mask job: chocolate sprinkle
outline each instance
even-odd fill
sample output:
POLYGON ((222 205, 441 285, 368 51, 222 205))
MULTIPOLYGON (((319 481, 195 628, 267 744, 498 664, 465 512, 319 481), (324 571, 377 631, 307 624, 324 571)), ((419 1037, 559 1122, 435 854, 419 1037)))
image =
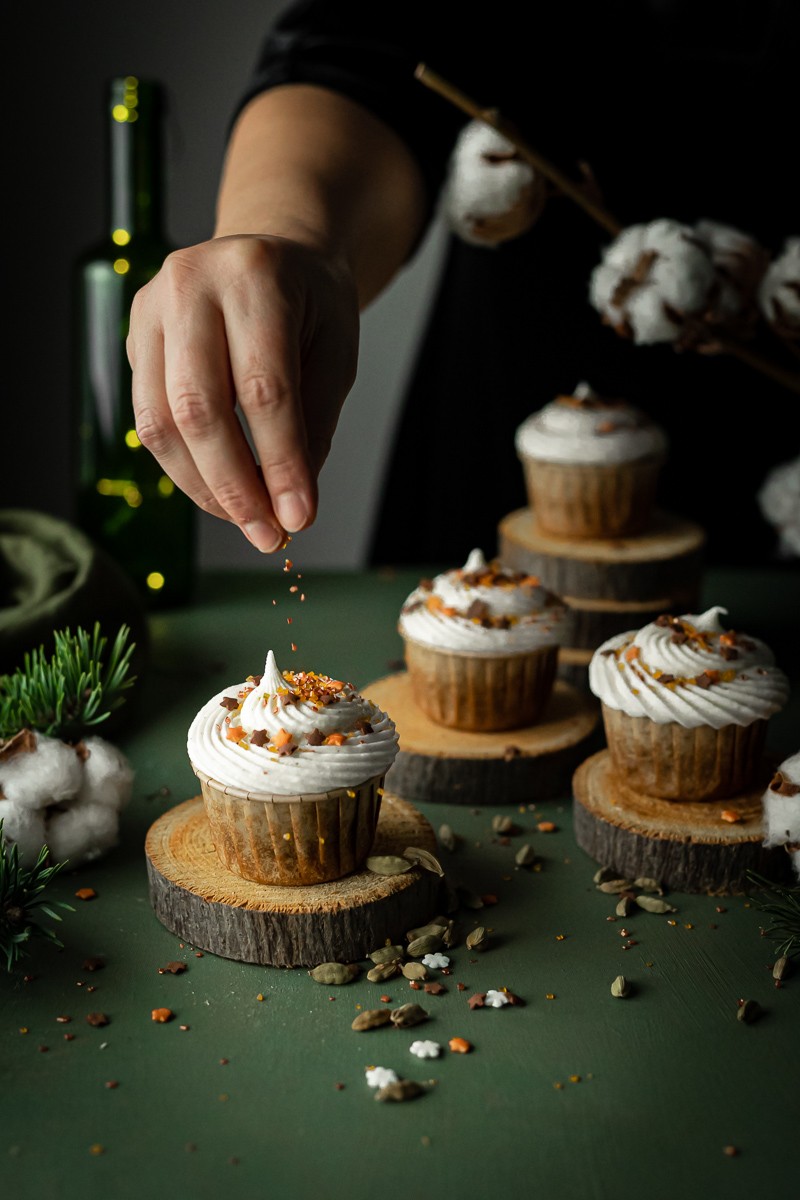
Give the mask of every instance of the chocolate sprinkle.
POLYGON ((308 745, 313 746, 318 746, 322 744, 324 740, 323 735, 319 729, 315 728, 307 736, 306 740, 308 745))
POLYGON ((220 702, 220 706, 230 711, 234 711, 239 707, 239 703, 238 699, 231 697, 224 697, 220 702))
POLYGON ((250 736, 250 744, 257 747, 261 747, 265 745, 268 740, 268 735, 267 731, 263 729, 259 729, 254 731, 250 736))

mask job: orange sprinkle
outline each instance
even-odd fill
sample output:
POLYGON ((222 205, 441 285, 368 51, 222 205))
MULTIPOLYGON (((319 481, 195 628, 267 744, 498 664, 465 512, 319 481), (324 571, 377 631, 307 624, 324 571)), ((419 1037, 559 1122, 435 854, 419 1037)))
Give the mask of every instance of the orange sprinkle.
POLYGON ((347 796, 351 798, 355 798, 356 794, 356 792, 355 791, 351 789, 347 789, 347 796))
POLYGON ((89 1153, 94 1156, 99 1156, 104 1154, 105 1150, 104 1146, 100 1144, 92 1144, 89 1148, 89 1153))
POLYGON ((285 558, 285 563, 283 568, 284 572, 288 572, 292 569, 293 563, 291 559, 285 558))
POLYGON ((156 1008, 151 1011, 151 1018, 154 1022, 161 1023, 166 1023, 170 1021, 174 1018, 174 1013, 168 1008, 156 1008))
POLYGON ((576 1074, 570 1076, 570 1082, 577 1083, 581 1082, 581 1076, 576 1074))
POLYGON ((335 691, 341 691, 344 687, 344 682, 337 680, 329 680, 327 683, 327 687, 335 691))
POLYGON ((93 888, 85 887, 79 889, 74 893, 75 897, 81 900, 86 901, 96 898, 97 893, 93 888))
POLYGON ((246 735, 247 731, 241 726, 235 727, 229 726, 226 732, 226 739, 236 742, 240 742, 246 735))
POLYGON ((553 821, 541 821, 536 825, 540 832, 548 833, 556 831, 557 827, 553 821))
POLYGON ((729 809, 724 809, 720 814, 721 819, 729 823, 736 823, 742 820, 741 814, 735 810, 729 809))
POLYGON ((730 646, 735 646, 737 643, 737 638, 735 633, 731 631, 722 633, 719 637, 719 641, 721 645, 730 646))
POLYGON ((640 656, 641 651, 639 647, 635 645, 631 645, 625 652, 624 658, 629 662, 633 661, 640 656))
POLYGON ((292 735, 283 728, 280 728, 277 734, 272 739, 273 745, 278 748, 286 745, 292 741, 292 735))
POLYGON ((289 645, 291 645, 291 650, 294 652, 298 651, 297 650, 297 645, 293 642, 289 645))
POLYGON ((452 1052, 464 1054, 469 1053, 473 1048, 472 1043, 461 1037, 452 1037, 449 1042, 449 1047, 452 1052))
POLYGON ((493 894, 482 894, 480 898, 486 906, 490 906, 498 904, 498 897, 493 894))
POLYGON ((341 733, 333 733, 326 737, 323 744, 339 746, 343 745, 345 740, 345 735, 341 733))
POLYGON ((261 1002, 264 1001, 265 997, 262 993, 258 993, 256 997, 257 1001, 261 1002))
POLYGON ((292 624, 293 620, 291 617, 288 617, 286 618, 287 624, 292 624))

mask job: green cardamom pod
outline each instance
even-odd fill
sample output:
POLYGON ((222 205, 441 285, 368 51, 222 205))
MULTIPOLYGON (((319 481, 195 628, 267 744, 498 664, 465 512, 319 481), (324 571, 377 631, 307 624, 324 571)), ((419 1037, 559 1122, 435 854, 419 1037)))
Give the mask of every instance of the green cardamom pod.
POLYGON ((537 857, 532 845, 526 843, 515 853, 515 863, 520 866, 528 866, 534 863, 537 857))
POLYGON ((438 834, 438 840, 440 845, 445 849, 451 852, 456 849, 457 841, 456 835, 452 829, 448 824, 442 824, 439 829, 438 834))
POLYGON ((419 866, 441 877, 444 877, 444 870, 438 859, 431 853, 423 848, 413 847, 408 847, 403 851, 403 856, 419 866))
POLYGON ((409 957, 416 958, 421 958, 426 954, 435 952, 441 949, 443 944, 441 937, 434 935, 426 935, 415 939, 409 943, 406 953, 409 957))
POLYGON ((414 1026, 423 1022, 428 1019, 429 1013, 419 1005, 414 1003, 408 1003, 398 1007, 390 1012, 390 1018, 395 1027, 400 1028, 405 1028, 414 1026))
POLYGON ((370 982, 377 983, 382 983, 387 981, 399 974, 400 970, 400 964, 396 961, 390 961, 374 966, 367 974, 367 978, 370 982))
POLYGON ((368 955, 371 961, 377 965, 395 961, 404 957, 404 951, 402 946, 396 945, 388 945, 377 949, 368 955))
POLYGON ((465 940, 466 947, 471 950, 482 950, 486 948, 488 939, 486 930, 483 926, 478 926, 468 934, 465 940))
POLYGON ((351 982, 358 977, 360 970, 358 964, 343 964, 335 962, 328 962, 319 965, 308 972, 314 981, 325 985, 343 985, 351 982))
POLYGON ((423 1094, 426 1089, 414 1080, 399 1080, 383 1086, 376 1092, 375 1100, 384 1102, 389 1101, 399 1102, 411 1100, 423 1094))
POLYGON ((623 998, 628 996, 630 992, 630 985, 624 976, 618 975, 612 983, 611 988, 611 995, 618 998, 623 998))
POLYGON ((390 1010, 384 1008, 380 1009, 365 1010, 359 1013, 352 1022, 351 1027, 354 1031, 365 1031, 380 1027, 389 1024, 391 1020, 391 1015, 390 1010))
POLYGON ((389 876, 404 873, 410 870, 414 864, 402 857, 394 855, 367 857, 365 866, 371 871, 378 874, 389 876))
POLYGON ((404 964, 401 969, 401 973, 406 979, 414 981, 420 981, 428 979, 428 972, 426 967, 420 962, 410 962, 404 964))
POLYGON ((656 880, 650 877, 637 877, 633 882, 633 889, 637 891, 662 895, 664 890, 661 884, 656 880))
POLYGON ((617 894, 631 889, 632 881, 628 879, 616 878, 603 881, 597 885, 597 889, 606 894, 617 894))
POLYGON ((652 913, 665 913, 677 911, 676 907, 657 897, 651 896, 644 894, 637 894, 636 899, 636 903, 640 908, 652 913))
POLYGON ((752 1023, 758 1019, 762 1014, 763 1010, 757 1001, 749 999, 743 1002, 737 1009, 737 1019, 748 1024, 752 1023))
POLYGON ((497 815, 492 818, 492 828, 494 832, 502 834, 509 833, 514 827, 512 819, 508 816, 501 815, 497 815))

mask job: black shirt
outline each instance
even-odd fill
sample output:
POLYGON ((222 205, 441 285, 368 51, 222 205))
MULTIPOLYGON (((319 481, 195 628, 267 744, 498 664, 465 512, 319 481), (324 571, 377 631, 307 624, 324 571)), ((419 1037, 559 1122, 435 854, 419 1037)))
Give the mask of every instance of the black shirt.
MULTIPOLYGON (((499 109, 541 153, 576 178, 580 161, 590 164, 606 206, 624 226, 665 216, 688 222, 712 219, 752 234, 773 254, 798 227, 798 187, 792 165, 793 83, 800 46, 800 6, 779 0, 649 0, 522 5, 493 2, 476 18, 473 7, 439 2, 397 4, 308 0, 287 7, 267 35, 241 104, 265 88, 288 82, 309 82, 332 88, 363 104, 399 133, 421 164, 433 215, 456 138, 468 117, 413 78, 421 60, 483 105, 499 109), (520 29, 520 13, 528 11, 531 36, 520 29)), ((530 231, 496 248, 474 247, 452 236, 428 326, 406 396, 374 532, 371 557, 374 562, 462 562, 472 545, 494 550, 499 518, 526 503, 522 471, 514 449, 514 430, 527 415, 585 379, 601 394, 624 396, 665 426, 672 443, 659 494, 661 506, 707 527, 710 562, 737 564, 767 562, 775 555, 777 535, 761 514, 755 496, 768 470, 800 451, 799 396, 728 356, 677 353, 671 345, 635 346, 604 326, 588 300, 588 280, 610 236, 572 201, 556 196, 530 231)), ((772 358, 786 355, 768 331, 758 347, 772 358)))

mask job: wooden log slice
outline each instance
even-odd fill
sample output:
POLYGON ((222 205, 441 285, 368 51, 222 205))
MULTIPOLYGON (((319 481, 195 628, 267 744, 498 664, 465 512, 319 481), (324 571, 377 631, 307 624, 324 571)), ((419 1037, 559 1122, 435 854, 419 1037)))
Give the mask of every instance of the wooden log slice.
MULTIPOLYGON (((217 858, 201 797, 195 797, 166 812, 150 827, 145 845, 151 904, 160 922, 189 943, 231 960, 283 967, 312 967, 326 961, 356 962, 387 942, 399 943, 407 930, 425 924, 442 905, 442 878, 427 869, 415 868, 401 875, 383 876, 365 869, 333 882, 299 887, 268 886, 248 881, 228 871, 217 858)), ((435 853, 438 845, 431 824, 410 804, 387 792, 383 798, 372 854, 401 854, 406 847, 417 846, 435 853)))
POLYGON ((567 639, 570 647, 594 650, 610 637, 633 630, 637 630, 665 613, 676 615, 698 611, 699 586, 672 596, 653 600, 633 601, 598 600, 561 596, 569 610, 569 631, 567 639))
POLYGON ((400 751, 386 778, 394 793, 412 801, 478 805, 506 805, 564 796, 569 790, 572 773, 579 762, 596 747, 596 738, 602 737, 598 702, 559 680, 541 719, 536 725, 497 732, 479 732, 451 729, 433 722, 414 702, 407 673, 402 672, 381 679, 363 689, 364 694, 393 718, 398 730, 400 751))
POLYGON ((649 532, 633 537, 613 539, 582 540, 548 537, 538 529, 532 508, 523 508, 508 515, 499 522, 499 558, 509 566, 537 575, 547 587, 559 595, 580 598, 634 601, 691 594, 698 584, 702 570, 705 534, 698 525, 661 511, 655 512, 649 532))
POLYGON ((573 819, 576 842, 599 865, 611 867, 621 878, 652 877, 672 890, 715 895, 745 893, 749 888, 746 872, 751 869, 771 879, 787 879, 792 863, 782 848, 766 850, 763 845, 762 796, 773 769, 766 763, 761 784, 745 793, 724 800, 688 803, 663 800, 634 792, 614 775, 608 750, 603 750, 584 761, 575 773, 573 819), (741 820, 729 824, 721 815, 722 811, 736 812, 741 820))

